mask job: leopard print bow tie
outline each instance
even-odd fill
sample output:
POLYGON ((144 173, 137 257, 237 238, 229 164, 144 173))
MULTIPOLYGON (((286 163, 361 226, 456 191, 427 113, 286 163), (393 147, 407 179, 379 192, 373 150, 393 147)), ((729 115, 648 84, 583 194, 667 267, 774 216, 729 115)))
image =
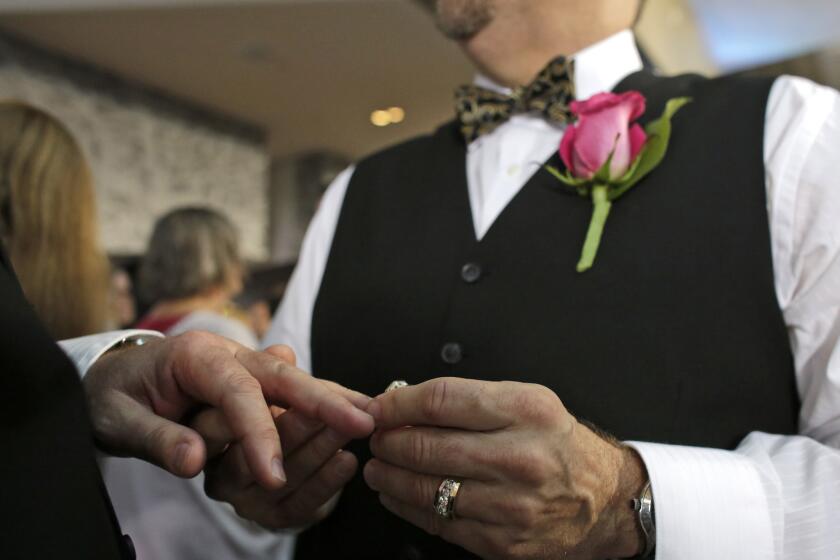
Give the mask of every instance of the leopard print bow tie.
POLYGON ((536 113, 550 121, 565 123, 571 119, 569 104, 575 99, 574 82, 574 61, 559 56, 551 62, 529 86, 516 88, 508 95, 472 85, 462 86, 455 93, 457 113, 462 134, 468 144, 483 135, 491 132, 516 114, 527 113, 536 113))

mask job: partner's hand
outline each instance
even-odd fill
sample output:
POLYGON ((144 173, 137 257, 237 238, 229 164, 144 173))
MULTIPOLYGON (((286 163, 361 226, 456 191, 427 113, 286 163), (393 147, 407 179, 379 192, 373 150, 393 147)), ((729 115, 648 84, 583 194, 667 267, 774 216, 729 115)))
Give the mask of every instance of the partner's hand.
MULTIPOLYGON (((311 419, 294 409, 286 411, 275 408, 277 430, 283 443, 285 466, 289 482, 280 490, 268 490, 256 484, 240 444, 229 445, 221 456, 209 461, 205 469, 205 491, 210 498, 230 503, 241 517, 254 521, 269 529, 299 528, 320 521, 328 514, 338 495, 357 470, 358 462, 352 454, 341 450, 351 439, 316 420, 311 419)), ((209 443, 213 451, 220 449, 218 442, 227 441, 226 426, 213 409, 198 416, 193 426, 209 443)), ((350 399, 358 403, 371 400, 358 394, 350 399)))
POLYGON ((285 483, 280 440, 269 404, 291 407, 349 436, 365 435, 373 429, 372 419, 344 397, 276 355, 252 351, 232 341, 208 333, 192 332, 137 347, 108 353, 93 365, 84 380, 96 440, 103 449, 113 454, 143 458, 179 476, 190 477, 199 473, 204 466, 207 455, 204 441, 197 432, 180 424, 198 407, 208 405, 221 410, 234 440, 240 443, 243 457, 257 482, 266 488, 277 489, 285 483))
MULTIPOLYGON (((244 456, 241 444, 231 444, 233 435, 223 415, 216 409, 209 409, 198 414, 191 426, 201 434, 208 446, 208 456, 215 457, 205 466, 205 491, 211 498, 230 503, 241 517, 254 521, 269 529, 299 528, 319 521, 328 515, 342 489, 354 475, 358 467, 357 459, 350 453, 340 450, 351 440, 348 436, 302 414, 297 410, 287 410, 271 407, 283 445, 288 482, 281 490, 267 490, 257 485, 244 456)), ((324 387, 341 395, 362 410, 371 402, 370 397, 325 380, 320 380, 324 387)), ((287 347, 275 346, 266 351, 293 364, 295 359, 287 347)), ((367 432, 356 436, 368 436, 367 432)))
POLYGON ((635 452, 596 434, 568 413, 558 397, 546 387, 511 382, 495 383, 445 377, 378 396, 367 409, 376 419, 377 431, 370 441, 374 458, 363 469, 368 486, 380 493, 381 502, 390 511, 425 530, 485 558, 576 558, 585 559, 630 557, 641 552, 642 544, 630 502, 640 494, 645 481, 644 466, 635 452), (447 476, 463 482, 455 502, 455 518, 449 521, 437 515, 432 508, 438 486, 447 476))

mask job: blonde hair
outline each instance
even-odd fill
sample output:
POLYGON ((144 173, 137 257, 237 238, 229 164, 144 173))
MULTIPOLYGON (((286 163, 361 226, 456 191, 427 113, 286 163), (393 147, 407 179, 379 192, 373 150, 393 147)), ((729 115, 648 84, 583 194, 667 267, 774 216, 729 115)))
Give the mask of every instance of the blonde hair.
POLYGON ((70 338, 105 330, 108 320, 108 263, 98 243, 95 196, 90 168, 78 144, 70 132, 56 119, 42 110, 19 101, 0 101, 0 223, 9 254, 25 293, 53 337, 57 339, 70 338))

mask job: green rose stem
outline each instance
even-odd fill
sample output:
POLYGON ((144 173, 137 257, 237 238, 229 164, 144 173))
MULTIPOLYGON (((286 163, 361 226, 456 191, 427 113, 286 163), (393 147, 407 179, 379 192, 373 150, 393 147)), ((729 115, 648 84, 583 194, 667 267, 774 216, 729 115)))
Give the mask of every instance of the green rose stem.
POLYGON ((579 263, 577 265, 577 272, 584 272, 588 270, 592 267, 599 248, 604 228, 611 209, 612 203, 608 197, 608 187, 605 185, 596 185, 592 189, 591 195, 593 203, 593 211, 579 263))

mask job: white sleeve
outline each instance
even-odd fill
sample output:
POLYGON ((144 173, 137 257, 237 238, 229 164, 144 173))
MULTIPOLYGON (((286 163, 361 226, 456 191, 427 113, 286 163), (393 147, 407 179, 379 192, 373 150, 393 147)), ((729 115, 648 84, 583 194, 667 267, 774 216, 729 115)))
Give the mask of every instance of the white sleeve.
POLYGON ((310 373, 312 368, 310 340, 313 310, 324 273, 337 224, 343 203, 354 169, 350 167, 341 173, 333 182, 325 193, 305 236, 297 265, 291 278, 282 302, 262 343, 263 348, 276 344, 285 344, 295 351, 299 368, 310 373))
POLYGON ((59 345, 62 349, 74 363, 82 379, 91 366, 106 352, 118 343, 128 337, 141 336, 164 337, 161 333, 155 331, 141 330, 122 330, 109 332, 60 341, 59 345))
POLYGON ((744 559, 767 560, 835 560, 840 557, 840 94, 802 79, 786 77, 777 81, 770 96, 765 143, 768 201, 777 296, 787 324, 795 360, 797 384, 802 402, 798 437, 751 433, 734 452, 643 443, 631 443, 641 454, 650 474, 656 510, 658 560, 744 559))

